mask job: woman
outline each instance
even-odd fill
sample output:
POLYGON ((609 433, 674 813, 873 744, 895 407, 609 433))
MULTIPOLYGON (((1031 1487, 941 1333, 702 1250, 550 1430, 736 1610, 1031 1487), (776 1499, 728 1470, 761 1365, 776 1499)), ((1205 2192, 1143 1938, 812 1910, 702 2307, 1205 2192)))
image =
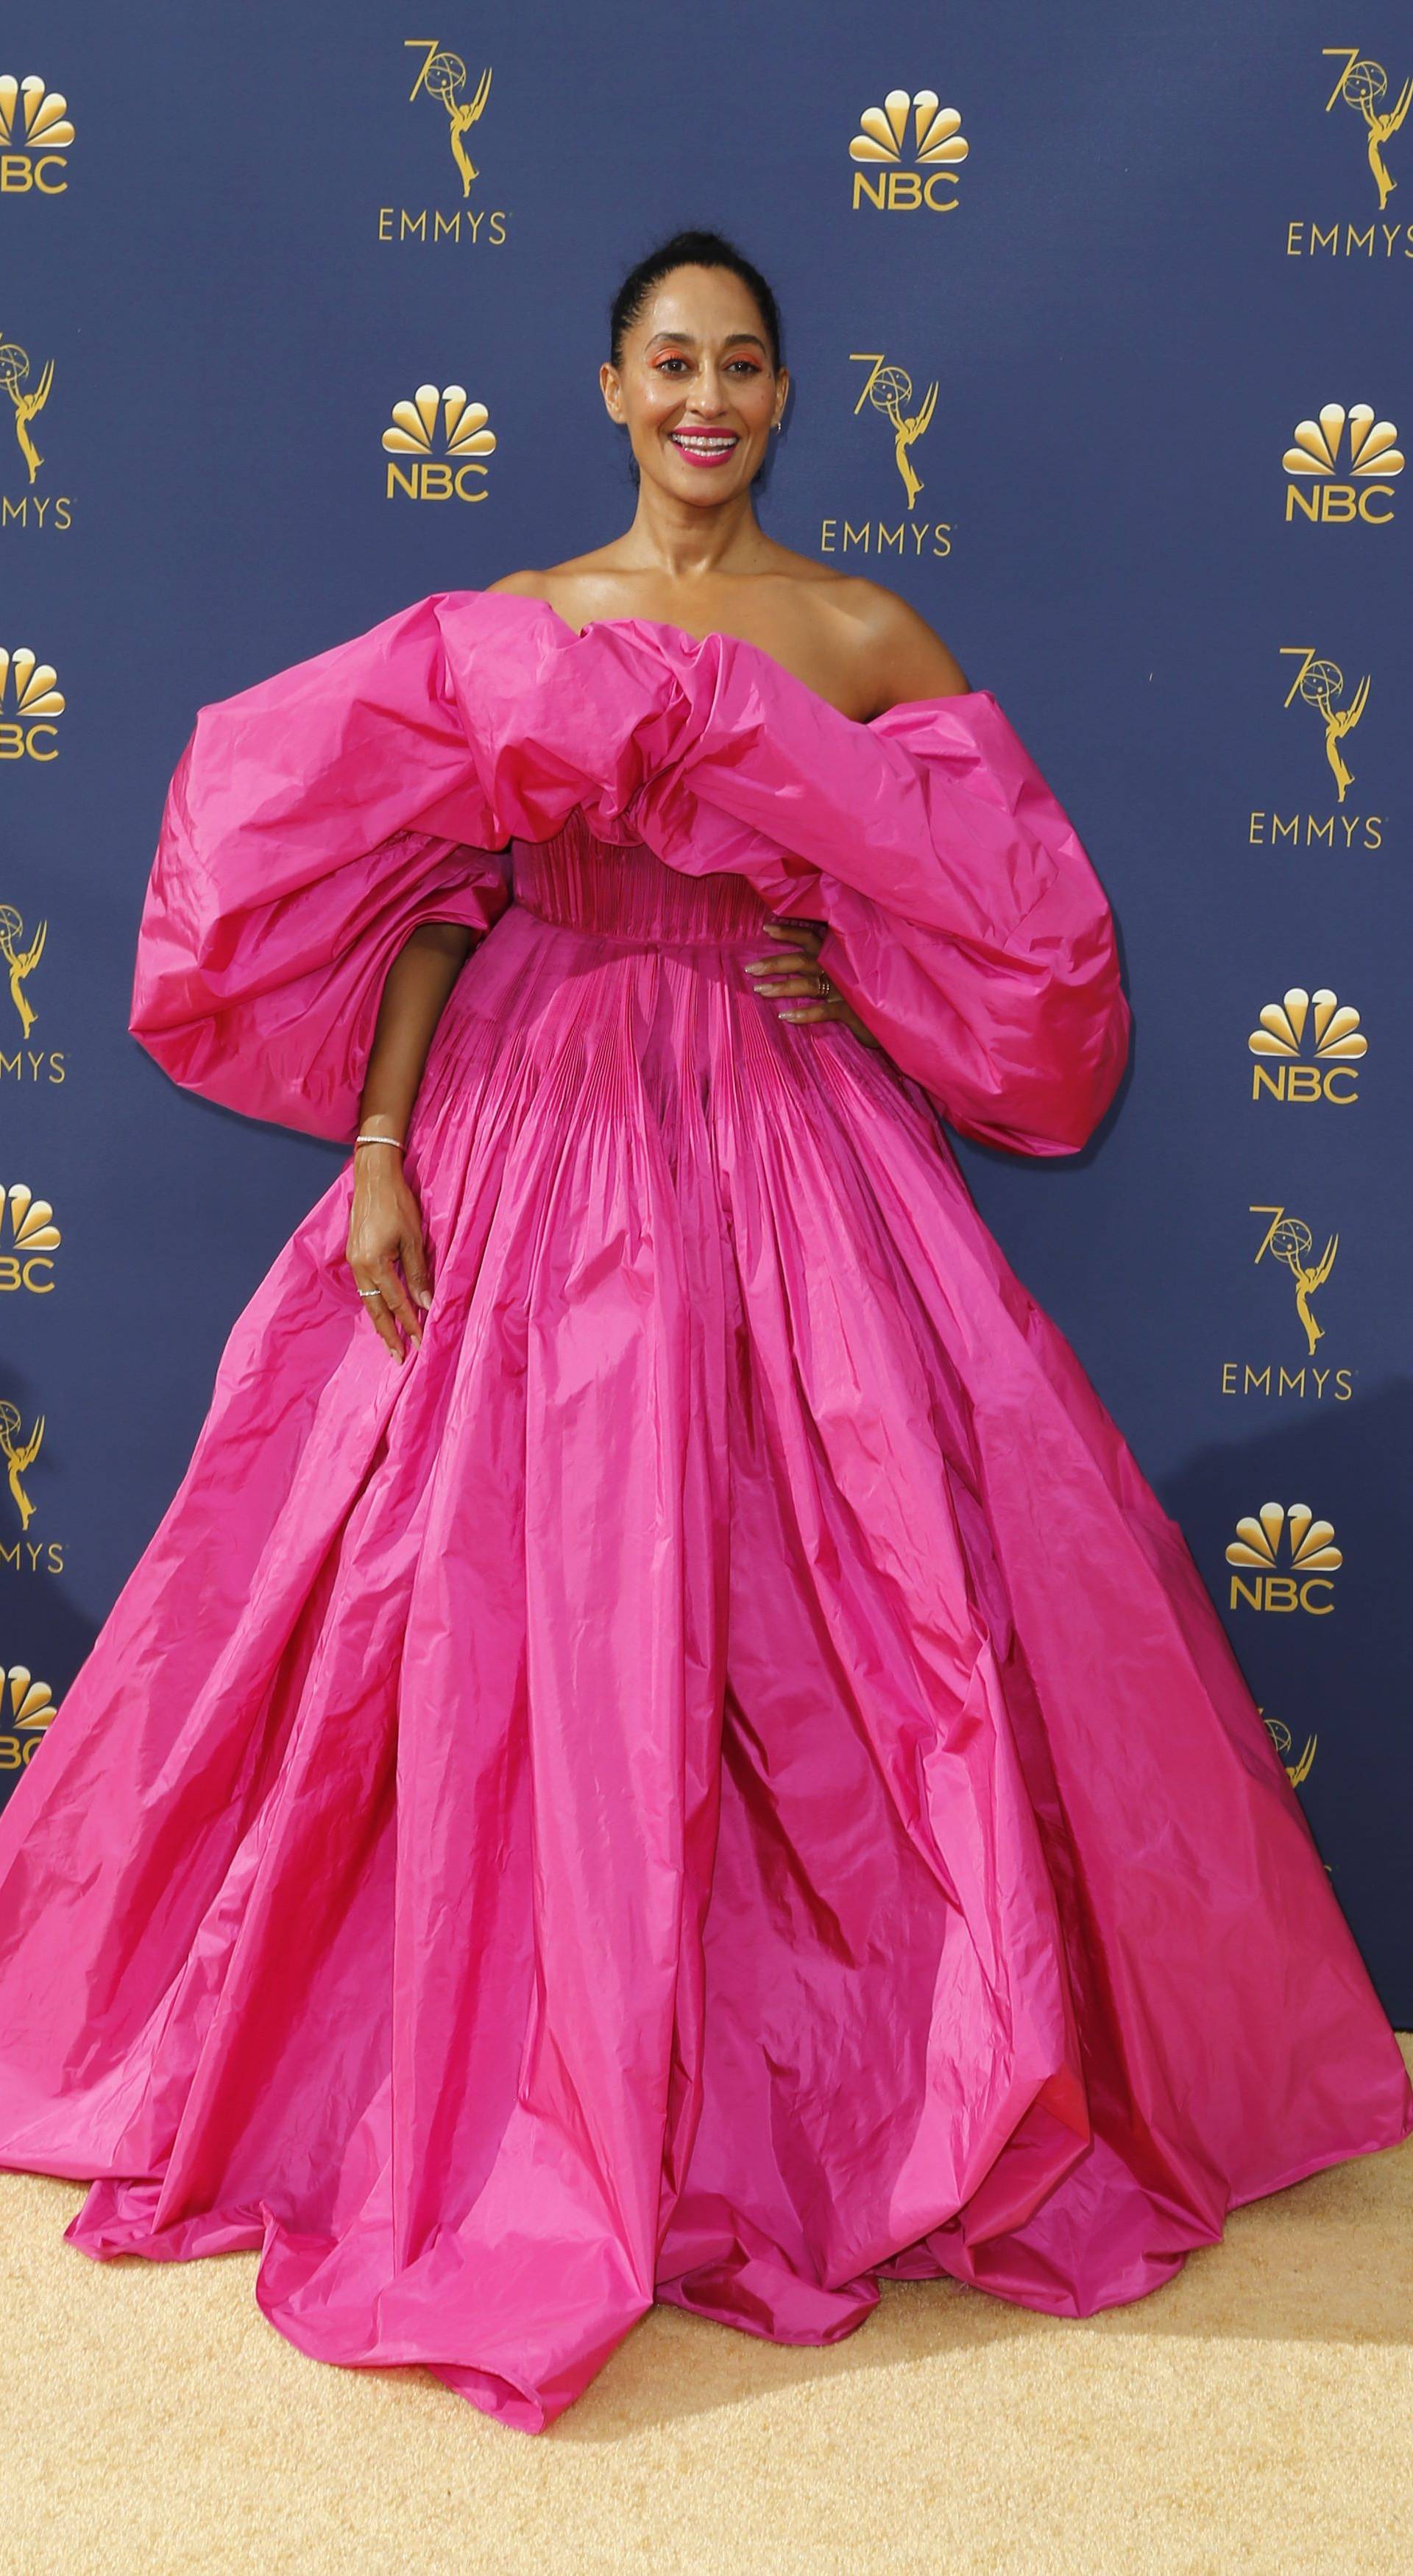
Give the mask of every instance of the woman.
POLYGON ((655 2296, 780 2340, 830 2341, 861 2322, 884 2274, 951 2276, 1070 2315, 1150 2291, 1242 2201, 1407 2132, 1408 2082, 1297 1805, 1189 1556, 1067 1348, 1012 1274, 973 1209, 940 1123, 1032 1155, 1082 1146, 1114 1096, 1128 1041, 1108 907, 1078 840, 1002 713, 908 608, 767 541, 750 496, 788 395, 773 297, 719 237, 687 235, 639 266, 618 296, 602 390, 641 477, 632 528, 572 564, 432 600, 201 715, 172 785, 141 935, 133 1030, 178 1081, 250 1112, 354 1141, 352 1157, 236 1322, 189 1472, 0 1826, 0 2159, 92 2181, 67 2235, 94 2257, 261 2247, 260 2304, 306 2352, 352 2365, 422 2362, 484 2410, 536 2429, 568 2404, 655 2296))

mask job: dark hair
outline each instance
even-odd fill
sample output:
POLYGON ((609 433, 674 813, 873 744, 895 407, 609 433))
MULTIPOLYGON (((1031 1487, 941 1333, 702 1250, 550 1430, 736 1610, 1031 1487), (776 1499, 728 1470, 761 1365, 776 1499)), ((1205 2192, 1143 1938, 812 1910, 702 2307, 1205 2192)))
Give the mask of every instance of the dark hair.
POLYGON ((610 306, 610 356, 614 366, 620 365, 624 336, 637 320, 653 288, 668 274, 686 265, 730 270, 746 287, 756 303, 764 323, 774 368, 778 370, 783 358, 781 322, 776 298, 763 275, 733 244, 715 231, 689 229, 679 231, 639 261, 626 276, 610 306))

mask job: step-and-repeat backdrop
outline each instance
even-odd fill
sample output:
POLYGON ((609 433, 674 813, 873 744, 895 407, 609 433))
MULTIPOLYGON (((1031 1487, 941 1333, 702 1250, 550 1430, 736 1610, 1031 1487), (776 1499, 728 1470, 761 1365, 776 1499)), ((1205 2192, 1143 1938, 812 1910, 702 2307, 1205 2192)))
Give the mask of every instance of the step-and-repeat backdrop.
POLYGON ((726 229, 778 283, 797 386, 761 500, 770 531, 811 556, 903 590, 1004 706, 1077 822, 1117 908, 1138 1032, 1119 1106, 1084 1156, 1047 1167, 967 1149, 976 1195, 1021 1275, 1060 1321, 1191 1542, 1391 2012, 1413 2020, 1409 1579, 1410 629, 1413 23, 1385 0, 1340 23, 1306 0, 1096 0, 1094 7, 729 0, 706 14, 647 3, 292 0, 204 12, 59 4, 0 37, 0 1793, 14 1784, 184 1468, 229 1323, 332 1170, 330 1149, 231 1117, 174 1091, 125 1033, 134 937, 166 783, 199 707, 371 624, 415 596, 551 561, 611 536, 632 512, 626 461, 596 391, 607 299, 635 256, 684 222, 726 229))

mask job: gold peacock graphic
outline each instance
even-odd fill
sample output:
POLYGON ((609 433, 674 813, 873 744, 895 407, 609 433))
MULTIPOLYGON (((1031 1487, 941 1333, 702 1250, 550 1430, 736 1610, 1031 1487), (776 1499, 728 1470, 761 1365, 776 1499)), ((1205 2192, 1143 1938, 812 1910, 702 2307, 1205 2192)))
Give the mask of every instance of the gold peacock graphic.
POLYGON ((47 91, 43 80, 33 73, 18 82, 12 74, 0 74, 0 147, 49 153, 65 152, 75 142, 75 130, 69 117, 67 99, 60 93, 47 91))
POLYGON ((47 1728, 58 1714, 58 1707, 49 1684, 35 1678, 29 1668, 20 1663, 0 1669, 0 1710, 15 1730, 38 1730, 47 1728))

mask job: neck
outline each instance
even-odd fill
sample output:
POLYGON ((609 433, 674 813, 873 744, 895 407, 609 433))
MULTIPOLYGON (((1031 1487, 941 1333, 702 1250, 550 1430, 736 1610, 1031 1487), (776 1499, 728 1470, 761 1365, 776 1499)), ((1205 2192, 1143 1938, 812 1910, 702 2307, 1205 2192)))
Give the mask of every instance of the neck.
POLYGON ((768 545, 757 523, 749 488, 713 506, 692 505, 644 480, 640 488, 635 518, 621 540, 625 569, 663 574, 671 579, 686 581, 750 571, 768 545))

